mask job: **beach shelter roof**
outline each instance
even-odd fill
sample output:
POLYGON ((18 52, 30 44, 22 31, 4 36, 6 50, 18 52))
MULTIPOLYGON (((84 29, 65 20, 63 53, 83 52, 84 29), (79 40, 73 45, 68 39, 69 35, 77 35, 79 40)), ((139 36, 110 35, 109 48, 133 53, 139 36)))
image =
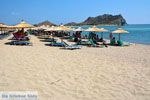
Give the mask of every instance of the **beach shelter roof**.
POLYGON ((55 28, 55 26, 51 26, 51 27, 45 30, 46 31, 55 31, 56 26, 55 28))
POLYGON ((0 28, 8 28, 9 29, 14 28, 14 26, 10 26, 2 24, 0 24, 0 28))
POLYGON ((63 25, 62 25, 60 26, 59 26, 55 28, 54 27, 54 31, 72 31, 72 29, 68 28, 63 25))
POLYGON ((34 28, 34 26, 26 23, 25 21, 21 21, 20 24, 13 26, 16 28, 34 28))
POLYGON ((16 27, 13 26, 10 26, 6 25, 7 30, 8 29, 12 29, 16 27))
POLYGON ((83 31, 85 30, 81 27, 76 28, 78 29, 74 29, 74 31, 83 31))
POLYGON ((0 28, 6 28, 8 26, 1 24, 0 23, 0 28))
POLYGON ((44 29, 40 27, 36 27, 31 29, 38 30, 42 30, 44 29))
POLYGON ((109 31, 102 28, 98 28, 95 26, 92 27, 85 30, 83 31, 87 31, 100 32, 105 32, 109 31))
POLYGON ((120 39, 120 34, 123 33, 129 33, 129 32, 122 29, 123 28, 118 28, 118 29, 112 32, 113 33, 119 33, 119 41, 120 39))
POLYGON ((99 28, 101 29, 101 32, 107 32, 109 31, 103 28, 99 28))
POLYGON ((112 32, 113 33, 129 33, 129 32, 122 29, 123 28, 118 28, 118 29, 112 32))

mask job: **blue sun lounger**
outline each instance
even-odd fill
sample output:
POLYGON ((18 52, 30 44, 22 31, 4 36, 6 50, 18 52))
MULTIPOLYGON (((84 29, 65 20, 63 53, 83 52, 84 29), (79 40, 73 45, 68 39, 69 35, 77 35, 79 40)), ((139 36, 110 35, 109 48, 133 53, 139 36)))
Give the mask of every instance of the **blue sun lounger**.
POLYGON ((51 42, 50 45, 51 46, 64 47, 65 47, 66 44, 63 42, 51 42))
POLYGON ((13 41, 9 43, 12 45, 33 45, 32 42, 26 41, 13 41))
POLYGON ((70 45, 64 42, 65 46, 64 48, 67 49, 72 50, 77 49, 81 49, 82 46, 80 45, 70 45))
POLYGON ((51 39, 45 39, 45 42, 55 42, 59 39, 49 38, 51 39))

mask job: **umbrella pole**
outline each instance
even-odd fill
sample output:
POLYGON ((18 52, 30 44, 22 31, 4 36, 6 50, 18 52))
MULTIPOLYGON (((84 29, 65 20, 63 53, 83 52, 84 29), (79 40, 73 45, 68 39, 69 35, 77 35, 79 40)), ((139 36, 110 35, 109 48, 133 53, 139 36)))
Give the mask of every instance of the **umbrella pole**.
POLYGON ((24 32, 24 28, 22 28, 23 34, 24 32))
POLYGON ((119 42, 120 40, 120 32, 119 34, 119 42))
POLYGON ((2 29, 2 35, 4 32, 3 27, 2 29))
POLYGON ((6 30, 4 27, 4 35, 6 31, 6 30))
POLYGON ((103 38, 103 31, 101 34, 101 38, 103 38))

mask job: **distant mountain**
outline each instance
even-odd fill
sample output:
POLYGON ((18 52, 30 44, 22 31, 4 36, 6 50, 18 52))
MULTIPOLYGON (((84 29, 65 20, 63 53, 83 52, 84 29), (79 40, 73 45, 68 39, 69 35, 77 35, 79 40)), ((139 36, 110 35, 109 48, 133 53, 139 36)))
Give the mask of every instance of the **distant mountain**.
POLYGON ((79 23, 71 22, 66 24, 64 25, 66 26, 75 26, 79 23))
POLYGON ((5 25, 4 23, 0 23, 0 24, 5 25))
POLYGON ((56 25, 47 20, 48 21, 44 21, 34 25, 34 26, 38 26, 47 25, 52 26, 56 26, 56 25))
POLYGON ((124 19, 122 15, 117 15, 103 14, 105 15, 101 15, 96 17, 88 17, 84 22, 78 23, 74 23, 74 22, 66 24, 66 25, 71 26, 87 25, 126 25, 127 23, 125 19, 124 19))

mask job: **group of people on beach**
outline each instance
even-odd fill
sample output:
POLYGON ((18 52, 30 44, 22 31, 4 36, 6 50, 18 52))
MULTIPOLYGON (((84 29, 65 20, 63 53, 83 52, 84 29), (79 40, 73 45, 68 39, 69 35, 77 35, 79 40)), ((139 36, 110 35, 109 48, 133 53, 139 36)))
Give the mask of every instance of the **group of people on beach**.
MULTIPOLYGON (((72 37, 73 42, 76 42, 78 44, 82 44, 82 39, 91 40, 92 40, 92 41, 94 45, 98 45, 102 44, 106 47, 108 47, 106 43, 106 41, 103 37, 103 36, 102 34, 100 38, 99 35, 94 32, 90 32, 89 34, 84 35, 83 36, 82 31, 76 31, 72 32, 64 31, 45 31, 44 29, 42 30, 36 30, 30 29, 25 32, 24 32, 23 28, 22 30, 19 30, 16 32, 12 34, 16 37, 17 37, 21 38, 18 40, 29 40, 28 33, 33 34, 37 36, 43 36, 41 35, 55 37, 60 37, 60 39, 70 39, 70 41, 72 37)), ((120 43, 119 39, 116 43, 116 40, 112 33, 111 32, 109 36, 110 40, 110 44, 115 45, 121 45, 118 43, 120 43)))
MULTIPOLYGON (((37 36, 42 35, 51 35, 55 37, 55 36, 58 37, 72 36, 74 38, 74 42, 80 42, 82 38, 83 39, 92 39, 95 44, 99 44, 96 42, 101 42, 106 45, 106 42, 103 37, 99 38, 99 37, 96 33, 92 32, 89 33, 89 35, 82 35, 82 31, 78 31, 71 33, 72 32, 58 31, 51 31, 37 30, 28 30, 33 32, 31 33, 34 33, 34 35, 39 35, 37 36)), ((115 36, 114 38, 112 34, 110 34, 110 39, 113 39, 115 42, 115 36)))

